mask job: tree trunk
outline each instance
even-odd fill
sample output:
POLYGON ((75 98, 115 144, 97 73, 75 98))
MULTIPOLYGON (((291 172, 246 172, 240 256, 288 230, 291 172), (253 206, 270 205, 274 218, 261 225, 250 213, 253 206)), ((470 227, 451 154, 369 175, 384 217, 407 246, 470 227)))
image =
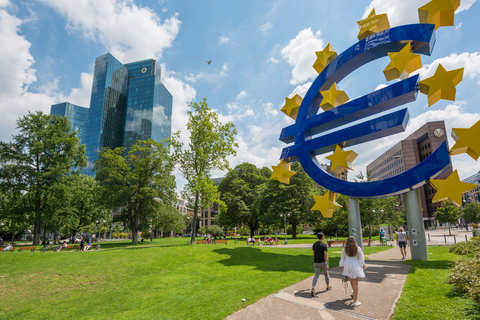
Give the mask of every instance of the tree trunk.
POLYGON ((292 238, 295 239, 296 239, 296 233, 297 225, 296 223, 292 223, 292 238))
POLYGON ((449 227, 449 234, 451 237, 451 223, 448 223, 449 227))
POLYGON ((371 230, 371 226, 370 221, 368 225, 369 225, 369 239, 371 240, 372 239, 371 230))
POLYGON ((192 228, 191 233, 192 231, 191 237, 190 244, 194 244, 195 243, 196 225, 196 221, 198 209, 199 193, 197 192, 195 196, 194 210, 194 214, 192 218, 192 228))

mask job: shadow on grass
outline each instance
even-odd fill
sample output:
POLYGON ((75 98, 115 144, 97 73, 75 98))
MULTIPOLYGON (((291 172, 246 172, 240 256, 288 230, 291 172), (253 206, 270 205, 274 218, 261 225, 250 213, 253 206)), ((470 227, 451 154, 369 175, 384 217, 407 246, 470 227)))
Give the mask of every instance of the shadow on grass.
MULTIPOLYGON (((285 272, 294 271, 312 274, 313 272, 313 256, 304 254, 296 254, 279 253, 279 251, 271 252, 267 252, 258 248, 250 247, 238 247, 236 248, 229 248, 215 249, 211 251, 221 255, 226 255, 230 257, 219 261, 217 261, 225 266, 249 266, 253 267, 257 270, 268 272, 285 272)), ((330 264, 334 266, 338 265, 340 258, 338 257, 330 257, 330 264)))
POLYGON ((411 268, 409 273, 415 273, 417 269, 437 269, 435 270, 451 269, 452 265, 455 263, 449 260, 436 260, 434 261, 407 261, 403 263, 411 265, 411 268))

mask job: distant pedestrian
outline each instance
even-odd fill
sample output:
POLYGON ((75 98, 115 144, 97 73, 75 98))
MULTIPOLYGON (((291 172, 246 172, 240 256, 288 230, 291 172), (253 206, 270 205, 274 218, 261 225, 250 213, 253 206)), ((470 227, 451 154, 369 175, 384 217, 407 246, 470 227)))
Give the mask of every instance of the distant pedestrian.
POLYGON ((408 238, 407 234, 401 226, 396 233, 397 235, 397 245, 399 246, 401 254, 402 254, 402 259, 406 259, 407 254, 406 249, 408 238))
POLYGON ((342 268, 342 275, 350 277, 350 281, 353 291, 353 302, 352 306, 358 306, 361 304, 358 300, 358 286, 359 278, 364 278, 365 276, 364 272, 365 268, 364 254, 361 249, 357 246, 356 240, 353 236, 349 236, 346 242, 345 246, 342 251, 340 263, 339 264, 342 268))
POLYGON ((315 287, 321 272, 323 271, 325 279, 326 285, 326 291, 333 289, 329 284, 329 275, 328 271, 329 267, 328 248, 324 242, 323 244, 324 237, 324 233, 320 231, 317 235, 318 241, 314 243, 312 247, 314 259, 314 263, 315 275, 312 282, 311 296, 314 297, 315 295, 315 287))
POLYGON ((153 233, 150 233, 150 239, 152 243, 153 240, 153 233))
POLYGON ((80 243, 79 246, 79 251, 83 251, 84 249, 85 241, 85 237, 81 237, 80 243))

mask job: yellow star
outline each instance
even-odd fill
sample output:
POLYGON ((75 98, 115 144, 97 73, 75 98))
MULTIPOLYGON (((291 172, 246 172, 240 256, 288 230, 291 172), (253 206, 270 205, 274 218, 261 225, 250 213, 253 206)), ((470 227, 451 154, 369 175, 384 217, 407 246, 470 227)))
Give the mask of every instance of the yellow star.
POLYGON ((341 147, 337 144, 334 154, 332 154, 332 155, 325 157, 331 161, 331 172, 338 174, 345 170, 345 169, 354 170, 353 167, 352 163, 354 159, 359 155, 354 152, 355 151, 343 151, 341 147))
POLYGON ((281 162, 276 166, 272 166, 273 172, 273 173, 270 179, 276 180, 280 182, 285 184, 289 184, 290 182, 290 178, 297 173, 291 171, 291 165, 290 163, 283 160, 281 160, 281 162))
POLYGON ((456 88, 455 87, 462 81, 464 68, 455 69, 450 71, 446 71, 444 67, 440 63, 435 72, 434 76, 421 81, 419 82, 420 91, 428 96, 428 103, 429 107, 441 99, 455 101, 456 88))
POLYGON ((436 179, 430 180, 430 183, 437 191, 432 201, 433 203, 447 200, 451 202, 459 208, 462 204, 462 194, 476 187, 476 184, 468 183, 460 181, 457 170, 455 170, 448 178, 444 180, 436 179))
POLYGON ((285 104, 282 108, 281 111, 294 120, 296 120, 296 117, 298 113, 299 108, 302 102, 302 98, 297 94, 295 96, 289 99, 290 98, 285 98, 285 104))
POLYGON ((454 26, 454 13, 456 9, 460 6, 460 0, 433 0, 418 9, 420 23, 435 24, 435 31, 440 27, 447 26, 454 26))
POLYGON ((331 89, 329 89, 325 91, 320 91, 320 92, 323 97, 321 104, 320 102, 320 107, 324 110, 326 111, 338 106, 348 101, 349 99, 345 92, 340 90, 337 84, 334 82, 330 88, 331 89))
POLYGON ((321 196, 314 195, 315 201, 315 205, 310 209, 312 210, 316 210, 320 211, 322 215, 326 218, 331 218, 334 210, 343 207, 337 203, 336 203, 335 199, 336 197, 336 193, 330 191, 325 194, 321 196))
POLYGON ((465 153, 472 157, 474 160, 478 160, 480 153, 480 121, 477 121, 472 127, 468 128, 452 128, 452 137, 456 142, 450 151, 450 155, 455 155, 465 153))
POLYGON ((408 43, 401 51, 397 52, 389 52, 388 55, 391 61, 383 71, 387 81, 390 81, 399 78, 403 79, 407 78, 409 74, 418 69, 422 67, 420 54, 412 54, 411 43, 408 43))
POLYGON ((390 28, 388 19, 387 14, 376 15, 375 10, 373 8, 368 17, 364 19, 357 22, 360 29, 360 31, 357 37, 360 40, 379 32, 390 28))
POLYGON ((333 48, 330 43, 321 51, 316 52, 317 59, 313 65, 313 68, 320 74, 327 65, 331 62, 338 56, 334 49, 333 48))

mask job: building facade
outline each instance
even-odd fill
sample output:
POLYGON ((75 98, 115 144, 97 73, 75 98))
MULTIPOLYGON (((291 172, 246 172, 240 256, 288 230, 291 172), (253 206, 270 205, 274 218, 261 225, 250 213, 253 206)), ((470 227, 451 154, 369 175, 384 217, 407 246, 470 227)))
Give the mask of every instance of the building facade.
POLYGON ((68 117, 70 121, 74 131, 78 131, 78 136, 80 140, 80 144, 85 144, 86 142, 87 125, 88 121, 88 115, 89 109, 84 107, 79 106, 68 102, 63 102, 63 103, 52 105, 50 113, 53 115, 56 115, 64 117, 68 117))
MULTIPOLYGON (((427 123, 405 139, 395 145, 367 166, 367 176, 373 180, 382 180, 396 175, 414 167, 429 156, 444 142, 447 140, 445 125, 444 121, 436 121, 427 123)), ((431 203, 436 191, 430 184, 426 184, 418 189, 422 206, 424 223, 426 228, 430 227, 435 221, 434 214, 437 209, 442 203, 431 203)), ((450 165, 437 179, 446 179, 453 171, 450 158, 450 165)), ((403 196, 398 197, 403 207, 403 196)))
POLYGON ((463 205, 464 205, 470 202, 475 202, 480 203, 480 170, 479 172, 463 180, 462 181, 462 182, 471 183, 479 185, 475 188, 463 194, 462 197, 463 205))
MULTIPOLYGON (((93 175, 93 166, 98 157, 98 152, 107 147, 111 149, 122 147, 128 148, 135 144, 137 140, 144 140, 151 139, 160 142, 171 136, 171 122, 173 97, 161 81, 161 69, 155 59, 144 60, 127 64, 123 64, 110 54, 108 53, 97 58, 95 62, 94 74, 90 104, 90 108, 83 108, 89 111, 84 123, 85 131, 83 141, 86 145, 88 161, 88 168, 83 172, 93 175)), ((61 108, 56 105, 51 107, 51 113, 55 110, 61 108)), ((70 114, 65 114, 73 122, 74 117, 70 114)), ((67 102, 59 105, 72 105, 67 102)))

